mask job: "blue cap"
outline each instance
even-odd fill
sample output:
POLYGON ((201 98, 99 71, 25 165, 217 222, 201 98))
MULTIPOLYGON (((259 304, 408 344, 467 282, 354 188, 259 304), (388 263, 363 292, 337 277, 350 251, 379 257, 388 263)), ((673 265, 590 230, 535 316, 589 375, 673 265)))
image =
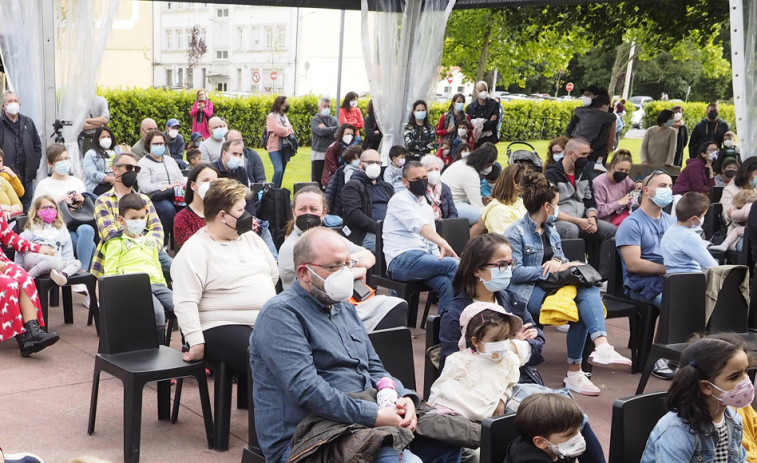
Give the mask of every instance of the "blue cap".
POLYGON ((202 137, 201 133, 197 132, 193 132, 191 135, 191 141, 193 142, 197 139, 202 137))
POLYGON ((169 119, 166 124, 166 127, 172 127, 179 126, 181 125, 179 121, 177 119, 173 118, 171 119, 169 119))

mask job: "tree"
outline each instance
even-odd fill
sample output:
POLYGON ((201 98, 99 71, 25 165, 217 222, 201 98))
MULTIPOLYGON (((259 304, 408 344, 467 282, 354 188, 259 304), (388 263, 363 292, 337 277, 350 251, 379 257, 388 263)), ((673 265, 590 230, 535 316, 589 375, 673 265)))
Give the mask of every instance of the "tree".
POLYGON ((187 53, 188 55, 188 63, 187 78, 191 86, 193 70, 200 62, 203 56, 207 51, 207 47, 202 34, 202 30, 199 25, 195 25, 191 30, 189 44, 187 53))

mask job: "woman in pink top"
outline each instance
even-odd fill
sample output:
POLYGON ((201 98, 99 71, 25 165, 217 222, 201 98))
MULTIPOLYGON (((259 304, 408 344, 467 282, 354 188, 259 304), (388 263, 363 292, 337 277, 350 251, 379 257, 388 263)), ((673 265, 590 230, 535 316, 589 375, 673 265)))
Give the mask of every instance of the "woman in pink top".
POLYGON ((345 97, 339 111, 339 124, 342 125, 346 123, 355 127, 356 131, 356 143, 360 143, 361 140, 360 133, 364 126, 364 122, 362 113, 358 106, 358 94, 354 92, 349 92, 345 97))
POLYGON ((635 182, 628 177, 632 164, 631 154, 628 150, 620 149, 614 155, 607 172, 596 177, 593 181, 594 194, 597 206, 597 214, 598 218, 618 226, 630 213, 631 205, 634 200, 633 190, 641 187, 641 182, 635 182))
POLYGON ((197 91, 196 96, 196 100, 193 105, 189 115, 193 118, 192 125, 192 132, 198 132, 202 134, 203 139, 210 138, 211 135, 208 129, 208 120, 213 116, 214 112, 213 103, 207 98, 205 90, 202 89, 197 91))
POLYGON ((273 102, 271 113, 267 116, 266 125, 266 129, 268 133, 268 138, 266 146, 269 156, 274 167, 274 174, 272 180, 276 187, 280 189, 282 182, 284 173, 288 162, 292 154, 291 146, 286 143, 282 140, 293 134, 293 129, 285 113, 289 110, 289 103, 286 96, 280 95, 273 102))

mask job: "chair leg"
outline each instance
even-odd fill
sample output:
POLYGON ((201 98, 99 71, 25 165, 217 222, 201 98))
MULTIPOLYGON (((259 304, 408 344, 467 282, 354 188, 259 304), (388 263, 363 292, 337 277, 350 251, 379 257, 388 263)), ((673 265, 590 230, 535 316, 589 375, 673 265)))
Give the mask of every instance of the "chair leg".
POLYGON ((94 320, 96 328, 96 331, 99 337, 99 305, 97 300, 96 285, 96 281, 93 277, 86 285, 90 299, 90 304, 88 317, 87 326, 90 326, 94 320))
POLYGON ((50 299, 50 306, 56 307, 59 306, 60 302, 60 295, 59 288, 57 285, 53 284, 51 288, 50 299))
POLYGON ((247 375, 240 372, 238 372, 237 391, 237 409, 242 409, 247 410, 249 407, 249 397, 247 394, 247 375))
POLYGON ((638 385, 636 391, 636 395, 642 394, 645 388, 654 366, 655 362, 661 358, 661 354, 658 350, 655 345, 652 345, 647 359, 643 369, 641 373, 641 377, 638 385))
POLYGON ((417 320, 419 301, 419 292, 415 292, 407 295, 408 306, 409 310, 408 323, 408 327, 415 328, 417 325, 417 320))
POLYGON ((233 371, 224 363, 220 363, 214 372, 215 381, 214 394, 214 429, 215 451, 226 451, 229 447, 230 421, 231 408, 232 380, 233 371))
POLYGON ((99 390, 99 386, 100 370, 96 359, 93 379, 91 397, 90 406, 88 426, 87 434, 92 435, 94 431, 99 390))
POLYGON ((170 391, 170 380, 157 381, 157 402, 158 420, 170 420, 171 416, 170 391))
POLYGON ((175 319, 173 318, 169 318, 168 320, 165 339, 166 339, 165 344, 165 345, 170 347, 171 337, 172 337, 172 333, 175 323, 175 319))
POLYGON ((173 425, 177 422, 180 405, 182 389, 183 385, 183 378, 177 378, 175 388, 175 393, 173 407, 170 421, 173 425))
POLYGON ((584 347, 582 357, 582 371, 591 374, 592 372, 592 366, 589 362, 589 355, 593 352, 594 348, 594 344, 592 340, 590 335, 587 335, 586 341, 584 347))
POLYGON ((207 381, 204 366, 199 373, 194 376, 197 379, 200 396, 202 410, 208 444, 208 448, 214 448, 215 442, 214 427, 213 418, 211 410, 207 381))
POLYGON ((61 288, 62 292, 64 319, 65 324, 74 324, 73 308, 72 295, 72 291, 70 286, 65 286, 61 288))
POLYGON ((125 463, 135 463, 139 461, 140 451, 141 427, 142 397, 144 383, 138 383, 132 378, 128 378, 124 383, 124 459, 125 463))
POLYGON ((40 305, 43 316, 45 322, 45 326, 41 328, 48 332, 48 326, 49 318, 48 316, 50 299, 49 301, 49 288, 38 288, 38 294, 40 302, 40 305))
POLYGON ((432 302, 432 293, 430 290, 427 294, 427 298, 425 304, 423 316, 422 315, 420 327, 421 329, 425 329, 426 321, 427 318, 429 314, 432 302))
POLYGON ((640 328, 638 352, 638 369, 647 364, 647 359, 651 354, 651 350, 654 340, 654 334, 659 313, 654 306, 651 313, 645 319, 640 317, 640 328))

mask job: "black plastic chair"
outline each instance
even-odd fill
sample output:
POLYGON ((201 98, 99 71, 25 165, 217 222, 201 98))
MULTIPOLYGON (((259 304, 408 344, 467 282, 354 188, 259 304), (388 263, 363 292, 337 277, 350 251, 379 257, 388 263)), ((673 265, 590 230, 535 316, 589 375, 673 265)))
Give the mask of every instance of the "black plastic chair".
POLYGON ((386 272, 386 264, 383 252, 383 240, 382 236, 383 226, 383 221, 379 221, 379 230, 376 235, 375 252, 376 263, 372 269, 372 273, 369 276, 369 284, 372 286, 381 286, 396 291, 399 297, 408 302, 408 326, 412 327, 416 327, 418 314, 419 298, 420 293, 433 291, 433 290, 423 283, 412 283, 395 280, 389 277, 386 272))
POLYGON ((660 318, 655 341, 652 345, 636 390, 636 394, 642 394, 656 361, 662 358, 678 361, 683 350, 694 333, 705 332, 705 278, 703 273, 683 273, 663 276, 663 294, 660 312, 660 318))
POLYGON ((722 216, 723 208, 721 203, 713 202, 708 209, 704 217, 704 222, 702 226, 706 239, 711 239, 715 233, 724 227, 722 216))
POLYGON ((569 261, 578 261, 585 262, 586 258, 585 241, 580 238, 575 239, 565 239, 561 240, 561 244, 563 252, 569 261))
POLYGON ((501 463, 506 457, 509 443, 520 436, 515 426, 515 414, 508 414, 508 415, 486 418, 482 423, 481 434, 480 457, 480 463, 501 463))
MULTIPOLYGON (((97 280, 93 275, 88 272, 80 270, 76 274, 69 276, 67 284, 61 287, 63 297, 64 323, 69 324, 74 323, 73 311, 72 292, 71 285, 80 284, 86 285, 90 298, 89 312, 87 326, 91 325, 94 319, 97 333, 99 334, 99 308, 96 295, 96 288, 97 280)), ((49 308, 51 304, 51 299, 58 299, 49 297, 52 290, 57 293, 59 286, 47 275, 35 277, 35 283, 39 296, 41 309, 44 319, 47 325, 49 308)))
POLYGON ((399 327, 382 330, 378 330, 368 333, 369 338, 376 352, 384 365, 385 370, 401 381, 404 387, 408 389, 416 389, 415 369, 413 356, 412 337, 410 330, 406 327, 399 327))
POLYGON ((711 188, 710 193, 710 202, 713 203, 719 203, 722 196, 723 191, 724 187, 715 186, 711 188))
POLYGON ((297 194, 298 191, 303 188, 310 186, 321 189, 320 188, 320 184, 317 182, 299 182, 293 184, 293 194, 297 194))
POLYGON ((438 369, 431 360, 430 353, 430 349, 440 345, 440 334, 441 316, 428 316, 426 323, 426 337, 424 359, 425 357, 424 370, 424 387, 423 396, 424 400, 428 400, 432 384, 439 378, 444 363, 441 361, 438 369))
POLYGON ((609 457, 609 463, 638 463, 641 459, 649 436, 659 420, 668 412, 664 401, 667 391, 663 391, 617 399, 613 405, 609 457))
POLYGON ((104 371, 120 379, 124 386, 124 461, 130 463, 139 461, 143 388, 146 383, 158 380, 158 419, 168 420, 170 416, 170 379, 191 376, 197 378, 208 446, 212 449, 214 442, 213 427, 208 390, 203 362, 188 363, 183 361, 181 352, 158 344, 155 334, 155 323, 149 277, 145 274, 129 274, 104 277, 100 280, 100 299, 102 303, 102 329, 99 348, 95 360, 88 427, 88 435, 94 433, 100 374, 104 371))
POLYGON ((436 221, 436 232, 440 235, 447 241, 455 252, 460 255, 470 239, 470 226, 466 218, 447 218, 436 221))
POLYGON ((749 331, 749 303, 741 293, 740 286, 748 273, 748 268, 744 266, 737 266, 731 270, 723 283, 714 308, 707 325, 708 333, 727 332, 736 333, 744 339, 753 351, 757 351, 757 333, 749 331))
POLYGON ((254 406, 252 399, 253 384, 251 370, 248 361, 247 376, 247 394, 250 399, 250 405, 248 415, 248 443, 243 450, 241 463, 265 463, 265 458, 263 454, 257 437, 255 425, 254 406))

